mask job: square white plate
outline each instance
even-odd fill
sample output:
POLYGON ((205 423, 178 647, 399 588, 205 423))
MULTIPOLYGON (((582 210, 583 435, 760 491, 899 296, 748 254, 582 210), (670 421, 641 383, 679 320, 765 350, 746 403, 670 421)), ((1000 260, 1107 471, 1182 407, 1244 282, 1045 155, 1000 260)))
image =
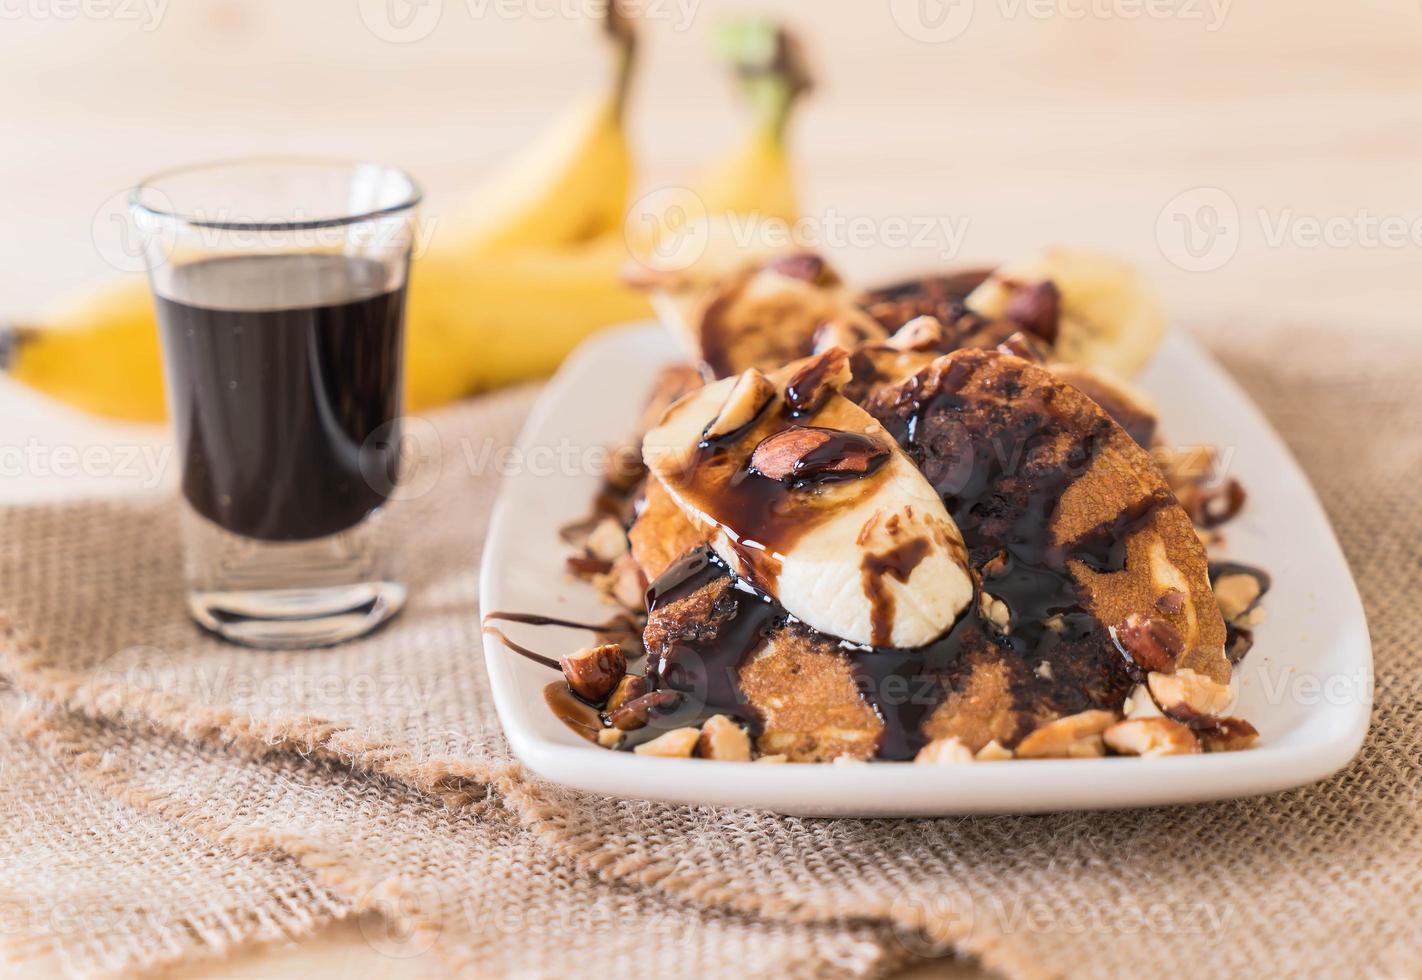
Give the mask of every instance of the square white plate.
MULTIPOLYGON (((1299 467, 1263 417, 1215 362, 1186 335, 1170 335, 1141 381, 1160 406, 1164 434, 1174 445, 1212 444, 1250 495, 1244 512, 1227 526, 1227 557, 1261 566, 1273 576, 1266 621, 1256 632, 1256 645, 1236 673, 1239 700, 1233 712, 1252 721, 1261 732, 1260 745, 1251 751, 1182 757, 1010 762, 936 767, 897 763, 781 766, 651 758, 597 748, 567 729, 547 708, 541 691, 558 675, 507 650, 495 636, 485 636, 485 652, 497 709, 516 756, 539 776, 579 789, 626 798, 758 808, 793 814, 855 816, 926 816, 1100 808, 1194 802, 1276 792, 1321 779, 1346 764, 1358 750, 1369 723, 1373 684, 1370 640, 1359 596, 1327 518, 1299 467)), ((633 430, 654 370, 680 355, 674 340, 656 325, 639 325, 597 335, 573 354, 547 388, 527 424, 495 508, 482 566, 481 609, 539 613, 595 623, 610 615, 591 588, 567 577, 558 527, 585 516, 601 480, 601 450, 633 430)), ((586 633, 505 623, 500 627, 523 645, 557 656, 587 643, 586 633)))

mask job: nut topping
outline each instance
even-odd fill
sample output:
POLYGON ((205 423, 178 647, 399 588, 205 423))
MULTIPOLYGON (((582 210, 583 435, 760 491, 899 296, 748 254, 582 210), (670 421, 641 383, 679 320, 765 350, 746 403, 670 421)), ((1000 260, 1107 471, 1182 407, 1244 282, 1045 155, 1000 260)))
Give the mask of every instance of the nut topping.
POLYGON ((710 717, 703 723, 698 744, 698 751, 701 758, 723 761, 749 761, 751 757, 751 746, 749 736, 745 730, 725 715, 718 714, 710 717))
POLYGON ((806 361, 786 383, 785 401, 796 415, 812 414, 832 394, 838 391, 852 379, 848 352, 841 347, 832 347, 806 361))
POLYGON ((884 332, 875 322, 864 317, 837 316, 822 323, 816 330, 812 339, 812 353, 821 354, 836 346, 851 350, 866 342, 882 339, 884 332))
POLYGON ((743 429, 756 419, 759 415, 775 397, 775 387, 758 369, 750 368, 741 374, 715 419, 711 421, 703 432, 703 440, 713 440, 731 435, 743 429))
POLYGON ((1164 672, 1172 670, 1177 658, 1184 648, 1184 641, 1179 632, 1168 621, 1133 613, 1110 632, 1117 645, 1129 661, 1141 670, 1164 672))
POLYGON ((774 258, 764 264, 763 269, 786 277, 824 286, 834 285, 839 281, 837 275, 820 256, 810 253, 799 253, 774 258))
POLYGON ((586 701, 593 703, 602 703, 626 673, 626 659, 619 644, 607 643, 584 649, 560 659, 559 663, 566 680, 573 692, 586 701))
POLYGON ((1183 724, 1165 717, 1134 718, 1117 723, 1106 730, 1102 737, 1108 747, 1121 754, 1148 757, 1199 753, 1201 749, 1199 741, 1191 730, 1183 724))
POLYGON ((997 346, 998 351, 1038 364, 1047 364, 1051 358, 1051 353, 1049 349, 1042 341, 1031 334, 1021 331, 1010 335, 997 346))
POLYGON ((652 713, 656 712, 660 713, 672 710, 681 703, 682 696, 679 692, 668 690, 659 690, 650 692, 627 702, 616 709, 607 713, 607 720, 610 725, 624 731, 631 731, 645 727, 652 713))
POLYGON ((616 728, 603 728, 598 732, 596 740, 599 745, 605 748, 612 749, 618 749, 626 739, 626 733, 616 728))
POLYGON ((886 341, 887 345, 900 351, 930 351, 944 348, 948 343, 948 337, 943 325, 935 316, 923 315, 909 320, 886 341))
POLYGON ((891 451, 870 438, 852 433, 814 427, 792 426, 765 439, 753 451, 750 461, 751 469, 763 477, 784 482, 822 478, 853 478, 868 475, 889 458, 891 451))
POLYGON ((628 551, 628 543, 627 536, 619 521, 611 517, 603 517, 592 530, 583 546, 592 558, 606 562, 610 564, 628 551))
POLYGON ((994 738, 981 748, 975 756, 976 761, 984 762, 989 761, 1005 761, 1013 758, 1013 752, 1003 746, 994 738))
POLYGON ((648 683, 644 676, 627 674, 619 681, 609 696, 604 710, 610 714, 632 701, 643 696, 648 690, 648 683))
POLYGON ((1146 679, 1151 696, 1166 715, 1186 723, 1209 722, 1221 714, 1229 705, 1232 699, 1229 687, 1191 669, 1183 668, 1172 674, 1151 672, 1146 679))
POLYGON ((1262 594, 1261 585, 1255 576, 1245 573, 1234 573, 1219 576, 1213 584, 1214 594, 1222 616, 1228 622, 1237 622, 1254 607, 1262 594))
POLYGON ((1005 633, 1009 630, 1011 623, 1011 611, 1004 601, 985 592, 981 592, 979 599, 980 613, 983 619, 989 622, 999 630, 1005 633))
POLYGON ((1060 718, 1041 726, 1032 732, 1018 744, 1016 753, 1019 758, 1086 758, 1104 756, 1103 732, 1118 720, 1115 713, 1102 710, 1089 710, 1080 713, 1060 718))
POLYGON ((1179 613, 1184 609, 1187 597, 1185 592, 1176 588, 1169 588, 1155 600, 1155 607, 1163 613, 1170 615, 1179 613))
POLYGON ((1245 719, 1229 717, 1218 719, 1213 725, 1200 729, 1196 733, 1205 751, 1210 752, 1222 752, 1243 750, 1252 747, 1259 737, 1257 729, 1245 719))
POLYGON ((1050 281, 1045 280, 1029 283, 1016 283, 1003 313, 1006 318, 1020 324, 1027 330, 1049 344, 1055 343, 1058 332, 1061 301, 1059 289, 1050 281))
POLYGON ((633 750, 635 754, 647 756, 671 758, 689 758, 696 747, 701 734, 697 728, 685 727, 668 731, 647 742, 636 746, 633 750))
POLYGON ((915 756, 914 762, 921 764, 959 764, 975 762, 974 754, 957 736, 935 739, 926 744, 915 756))

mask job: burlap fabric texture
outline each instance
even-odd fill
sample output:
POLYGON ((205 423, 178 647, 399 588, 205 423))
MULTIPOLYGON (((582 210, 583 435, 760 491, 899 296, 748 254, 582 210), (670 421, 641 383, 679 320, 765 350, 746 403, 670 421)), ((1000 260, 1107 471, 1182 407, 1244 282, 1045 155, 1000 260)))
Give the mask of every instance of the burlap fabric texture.
MULTIPOLYGON (((1324 498, 1364 594, 1377 657, 1376 725, 1358 761, 1324 784, 1265 799, 1143 811, 924 821, 817 821, 590 798, 529 781, 507 757, 482 675, 475 594, 477 555, 498 472, 467 464, 486 445, 512 439, 531 396, 526 390, 494 396, 437 419, 448 465, 433 490, 409 505, 415 513, 446 515, 437 522, 418 518, 413 605, 392 629, 336 650, 260 658, 196 637, 177 602, 176 527, 167 501, 8 509, 0 514, 0 596, 17 632, 4 645, 2 669, 29 696, 101 723, 126 721, 190 740, 198 757, 231 761, 215 747, 266 755, 268 770, 298 751, 324 772, 380 773, 363 793, 394 799, 408 787, 462 809, 485 788, 557 865, 646 890, 678 908, 719 909, 782 922, 817 923, 844 942, 877 944, 878 956, 834 957, 825 969, 875 969, 903 952, 931 954, 955 947, 1010 975, 1110 976, 1179 968, 1211 973, 1413 976, 1422 971, 1422 946, 1411 925, 1422 911, 1417 655, 1422 613, 1418 534, 1422 505, 1422 337, 1373 337, 1290 329, 1248 336, 1221 334, 1220 353, 1289 441, 1324 498), (888 932, 857 934, 869 922, 888 932)), ((141 777, 158 742, 135 734, 131 753, 113 753, 111 773, 141 777)), ((67 720, 80 755, 113 729, 67 720)), ((194 806, 209 796, 190 785, 194 806)))

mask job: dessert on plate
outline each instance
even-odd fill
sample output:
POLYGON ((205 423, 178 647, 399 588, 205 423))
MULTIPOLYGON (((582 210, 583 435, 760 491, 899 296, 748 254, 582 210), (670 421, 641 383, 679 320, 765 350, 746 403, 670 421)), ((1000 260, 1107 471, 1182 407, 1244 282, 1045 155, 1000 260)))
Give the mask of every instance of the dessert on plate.
POLYGON ((917 761, 923 763, 1186 754, 1247 748, 1258 736, 1251 724, 1230 714, 1232 670, 1251 645, 1269 578, 1244 565, 1210 562, 1207 549, 1245 501, 1236 483, 1214 484, 1209 448, 1167 449, 1151 401, 1125 380, 1149 359, 1164 329, 1158 304, 1131 268, 1085 251, 1057 250, 1002 269, 928 276, 865 292, 849 288, 819 255, 761 257, 711 281, 669 278, 651 284, 668 327, 685 339, 693 360, 655 378, 635 445, 596 501, 595 515, 566 534, 576 547, 569 570, 599 588, 624 614, 597 628, 599 642, 554 660, 564 677, 549 686, 548 703, 579 733, 605 747, 646 755, 768 762, 917 761))

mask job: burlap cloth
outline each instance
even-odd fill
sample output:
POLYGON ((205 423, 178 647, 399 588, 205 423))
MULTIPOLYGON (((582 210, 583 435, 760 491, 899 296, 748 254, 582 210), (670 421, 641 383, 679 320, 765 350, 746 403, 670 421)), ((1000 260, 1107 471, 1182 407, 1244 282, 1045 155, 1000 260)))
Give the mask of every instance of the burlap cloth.
POLYGON ((13 629, 0 646, 0 669, 30 698, 65 710, 29 717, 27 727, 56 759, 95 761, 79 770, 106 795, 143 806, 206 838, 266 857, 285 853, 348 906, 378 908, 417 939, 434 910, 456 964, 473 945, 490 943, 489 972, 559 973, 595 960, 553 921, 534 918, 514 948, 449 910, 487 895, 513 909, 606 905, 635 922, 661 914, 696 926, 699 944, 665 957, 657 928, 619 966, 628 976, 686 969, 747 973, 875 971, 903 958, 959 950, 1008 975, 1112 976, 1144 972, 1422 975, 1422 946, 1413 924, 1422 911, 1422 842, 1416 654, 1421 621, 1422 337, 1291 330, 1220 334, 1216 348, 1294 448, 1324 499, 1364 593, 1377 658, 1375 727, 1358 761, 1326 783, 1270 798, 1179 808, 1049 816, 911 821, 804 820, 706 808, 678 808, 581 796, 529 780, 508 757, 483 679, 476 602, 477 559, 498 470, 478 448, 512 441, 533 394, 526 389, 489 397, 435 419, 445 450, 436 486, 406 506, 414 539, 413 604, 390 630, 331 651, 255 655, 200 638, 179 607, 176 527, 171 500, 0 509, 0 598, 13 629), (405 912, 367 896, 368 885, 416 896, 405 912), (534 882, 525 891, 499 891, 500 873, 534 882))

